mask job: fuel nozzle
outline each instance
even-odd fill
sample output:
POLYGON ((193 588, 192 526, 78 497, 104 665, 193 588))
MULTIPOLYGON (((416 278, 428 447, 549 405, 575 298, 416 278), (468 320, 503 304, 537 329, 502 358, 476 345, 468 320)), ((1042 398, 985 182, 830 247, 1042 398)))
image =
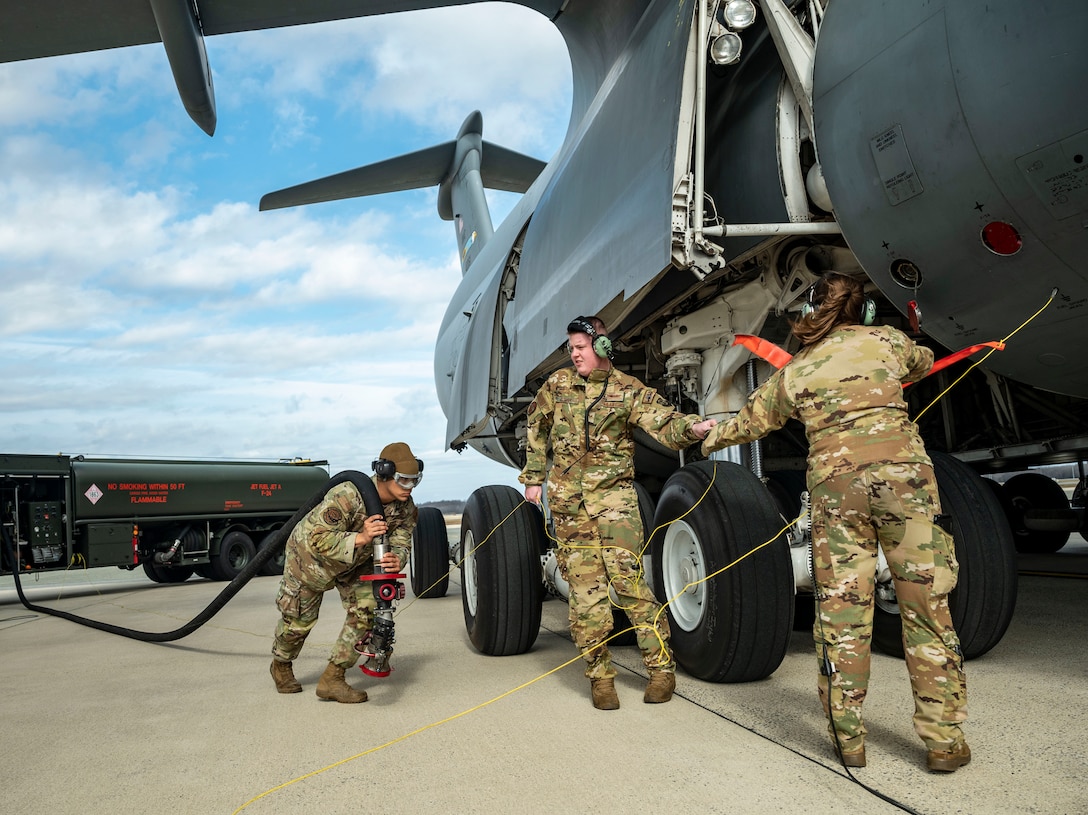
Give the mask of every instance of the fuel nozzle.
POLYGON ((374 574, 359 576, 360 581, 371 582, 377 605, 374 614, 373 626, 366 636, 355 643, 354 648, 364 659, 361 669, 368 676, 383 677, 388 676, 392 669, 389 663, 395 639, 393 615, 394 603, 405 596, 404 584, 399 581, 407 576, 402 573, 385 573, 381 564, 383 558, 390 550, 384 535, 374 539, 373 550, 374 574))

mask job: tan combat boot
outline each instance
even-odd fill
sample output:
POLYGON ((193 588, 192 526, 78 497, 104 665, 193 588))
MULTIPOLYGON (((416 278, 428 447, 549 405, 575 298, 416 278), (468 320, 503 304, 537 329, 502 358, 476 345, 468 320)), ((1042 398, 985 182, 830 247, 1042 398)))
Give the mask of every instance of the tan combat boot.
POLYGON ((592 701, 595 708, 601 710, 614 710, 620 707, 619 699, 614 686, 614 678, 607 678, 591 679, 591 685, 592 701))
POLYGON ((302 686, 293 675, 292 662, 282 662, 278 660, 273 660, 270 667, 270 672, 275 683, 278 693, 296 693, 302 691, 302 686))
POLYGON ((334 700, 341 703, 359 703, 367 701, 367 694, 351 687, 345 680, 345 669, 330 662, 319 680, 316 691, 316 695, 323 700, 334 700))
POLYGON ((967 744, 961 741, 953 746, 949 751, 927 750, 927 766, 930 771, 937 772, 953 772, 969 763, 971 759, 971 752, 967 744))
POLYGON ((652 671, 645 690, 644 697, 644 703, 652 704, 668 702, 672 697, 675 687, 675 673, 665 671, 652 671))

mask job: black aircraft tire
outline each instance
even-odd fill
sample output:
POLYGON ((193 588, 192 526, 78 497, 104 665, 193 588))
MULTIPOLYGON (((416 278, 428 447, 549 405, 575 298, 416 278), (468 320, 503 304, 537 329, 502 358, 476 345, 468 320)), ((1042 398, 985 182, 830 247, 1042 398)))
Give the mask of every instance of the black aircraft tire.
MULTIPOLYGON (((635 490, 637 495, 640 518, 643 528, 642 555, 647 551, 646 540, 654 528, 653 524, 655 504, 650 493, 642 484, 635 482, 635 490)), ((609 645, 624 646, 632 646, 637 644, 637 635, 623 609, 613 606, 613 638, 609 640, 609 645)), ((648 584, 651 580, 651 575, 643 574, 648 584)))
POLYGON ((474 491, 466 503, 462 519, 461 536, 461 580, 463 608, 467 632, 474 647, 482 653, 495 657, 525 653, 532 647, 539 633, 543 595, 543 575, 540 557, 545 548, 544 527, 541 512, 535 505, 525 502, 515 489, 504 486, 485 486, 474 491))
POLYGON ((1009 519, 1013 531, 1016 550, 1021 553, 1046 554, 1057 552, 1067 543, 1070 535, 1069 531, 1028 530, 1025 525, 1024 514, 1028 511, 1067 511, 1070 505, 1063 489, 1057 482, 1041 473, 1027 472, 1012 477, 1001 486, 1012 509, 1009 519))
POLYGON ((767 485, 785 522, 791 522, 796 521, 801 512, 801 496, 807 489, 806 474, 805 470, 780 470, 767 472, 767 485))
POLYGON ((449 549, 445 519, 441 511, 435 507, 423 507, 418 510, 418 520, 413 535, 413 543, 409 561, 411 586, 414 595, 422 599, 443 597, 447 594, 449 583, 449 549))
MULTIPOLYGON (((953 623, 959 637, 964 659, 974 659, 988 652, 1001 640, 1012 618, 1017 594, 1016 552, 1012 532, 998 499, 993 491, 975 471, 950 455, 936 452, 930 454, 933 460, 942 509, 950 517, 959 569, 957 588, 948 596, 953 623)), ((893 656, 903 657, 902 626, 897 605, 878 602, 874 612, 873 644, 875 649, 893 656)))
POLYGON ((235 531, 227 534, 220 542, 218 552, 212 556, 210 571, 214 579, 229 581, 233 580, 256 556, 256 548, 250 536, 242 531, 235 531))
POLYGON ((794 615, 794 586, 791 560, 784 534, 775 537, 782 525, 776 505, 764 485, 751 472, 733 463, 705 461, 691 464, 674 473, 665 484, 655 513, 655 528, 668 524, 656 532, 651 542, 654 585, 661 587, 672 633, 671 640, 678 664, 696 678, 716 682, 745 682, 766 678, 780 666, 788 647, 794 615), (769 544, 713 578, 708 577, 770 540, 769 544))

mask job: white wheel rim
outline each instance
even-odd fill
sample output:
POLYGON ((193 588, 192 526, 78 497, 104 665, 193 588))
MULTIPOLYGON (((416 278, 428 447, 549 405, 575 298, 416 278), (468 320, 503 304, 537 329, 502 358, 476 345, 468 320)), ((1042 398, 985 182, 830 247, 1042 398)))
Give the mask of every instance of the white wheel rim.
POLYGON ((475 547, 473 534, 470 530, 466 530, 462 547, 464 552, 463 569, 463 582, 462 589, 469 612, 474 618, 476 614, 478 590, 474 551, 475 547))
POLYGON ((685 631, 691 632, 702 622, 706 600, 706 566, 702 548, 693 529, 683 521, 676 521, 666 528, 662 550, 662 582, 665 595, 662 599, 669 603, 668 607, 675 624, 685 631))

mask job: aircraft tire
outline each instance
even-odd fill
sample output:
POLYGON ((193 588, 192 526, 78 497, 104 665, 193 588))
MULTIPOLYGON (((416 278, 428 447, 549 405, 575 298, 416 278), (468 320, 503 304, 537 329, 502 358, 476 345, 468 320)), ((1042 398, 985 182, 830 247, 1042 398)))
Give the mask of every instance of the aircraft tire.
POLYGON ((443 597, 447 594, 449 583, 449 548, 445 520, 441 511, 435 507, 423 507, 418 510, 418 521, 413 533, 413 545, 409 560, 411 587, 414 595, 422 599, 443 597))
MULTIPOLYGON (((637 496, 640 516, 643 528, 643 557, 648 550, 646 543, 647 536, 651 534, 654 528, 653 524, 655 504, 652 497, 647 488, 636 481, 634 485, 637 496)), ((630 646, 637 645, 637 635, 623 610, 613 606, 613 632, 620 632, 610 640, 609 644, 617 646, 630 646)), ((644 577, 649 583, 652 577, 644 572, 644 577)))
POLYGON ((467 632, 474 647, 482 653, 497 656, 522 654, 532 647, 539 633, 543 595, 543 576, 540 555, 545 550, 544 527, 541 512, 535 505, 525 502, 517 491, 508 486, 485 486, 474 491, 466 503, 462 519, 461 536, 461 573, 462 601, 467 632))
POLYGON ((256 548, 250 536, 244 532, 234 531, 227 534, 220 543, 218 552, 212 556, 210 572, 216 580, 232 581, 256 556, 256 548))
POLYGON ((783 526, 777 509, 765 486, 754 474, 736 464, 719 461, 699 461, 677 471, 667 480, 658 503, 651 546, 655 585, 660 586, 671 627, 671 640, 678 664, 696 678, 716 682, 743 682, 763 679, 779 668, 788 647, 794 615, 794 585, 791 560, 784 534, 776 536, 783 526), (744 559, 736 561, 769 541, 773 541, 744 559), (723 573, 703 579, 734 563, 723 573))
MULTIPOLYGON (((959 568, 958 586, 949 596, 951 614, 965 659, 974 659, 988 652, 1001 640, 1012 618, 1017 594, 1016 550, 1011 529, 997 497, 982 477, 967 465, 947 454, 936 452, 930 454, 933 460, 943 512, 950 516, 959 568)), ((903 657, 902 626, 896 603, 877 600, 874 616, 873 646, 877 651, 893 656, 903 657)))
MULTIPOLYGON (((767 472, 766 485, 775 501, 781 516, 783 524, 796 521, 801 512, 801 496, 807 489, 805 470, 777 470, 767 472)), ((796 595, 794 621, 792 627, 794 631, 811 631, 815 621, 815 597, 811 592, 796 595)), ((809 547, 809 557, 811 560, 811 548, 809 547)))
POLYGON ((1023 515, 1028 511, 1049 511, 1064 513, 1069 511, 1070 504, 1061 486, 1051 478, 1040 473, 1026 472, 1012 477, 1001 486, 1012 508, 1009 519, 1014 535, 1015 547, 1018 552, 1034 554, 1047 554, 1059 551, 1068 541, 1071 532, 1061 531, 1028 530, 1023 515))

